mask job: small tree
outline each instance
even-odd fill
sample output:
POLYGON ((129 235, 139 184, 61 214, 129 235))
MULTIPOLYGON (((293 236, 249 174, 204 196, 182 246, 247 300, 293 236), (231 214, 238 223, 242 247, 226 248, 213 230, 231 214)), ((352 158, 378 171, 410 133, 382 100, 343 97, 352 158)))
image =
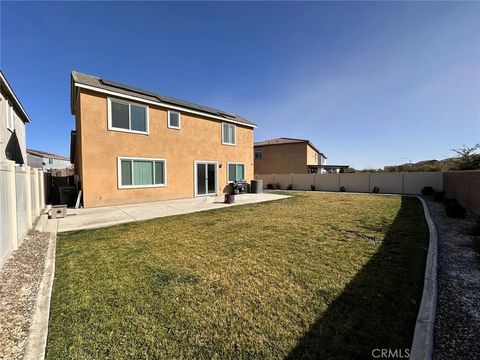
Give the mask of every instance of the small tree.
POLYGON ((456 159, 455 170, 475 170, 480 169, 480 143, 468 148, 465 144, 462 148, 456 149, 451 149, 458 154, 458 158, 456 159))

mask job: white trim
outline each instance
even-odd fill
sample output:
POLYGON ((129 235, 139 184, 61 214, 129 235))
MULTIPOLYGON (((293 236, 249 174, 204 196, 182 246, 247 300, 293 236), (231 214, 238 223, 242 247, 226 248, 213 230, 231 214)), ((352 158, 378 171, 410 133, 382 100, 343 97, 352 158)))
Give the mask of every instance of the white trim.
POLYGON ((254 160, 258 160, 263 159, 263 148, 259 147, 258 148, 254 148, 254 160), (256 157, 256 153, 258 150, 261 154, 262 155, 258 158, 256 157))
POLYGON ((181 129, 181 113, 177 111, 173 111, 169 110, 167 112, 167 127, 173 129, 181 129), (176 126, 171 126, 170 123, 170 117, 171 113, 175 113, 178 114, 178 127, 176 126))
POLYGON ((236 146, 236 136, 237 132, 236 125, 230 124, 231 123, 222 122, 221 127, 222 135, 222 144, 225 145, 236 146), (224 125, 234 126, 234 142, 232 143, 225 142, 224 137, 224 125))
POLYGON ((93 86, 76 83, 75 82, 75 86, 81 88, 111 95, 115 96, 115 97, 128 99, 143 103, 155 105, 160 107, 182 111, 188 113, 200 115, 206 117, 217 119, 226 122, 237 124, 248 127, 254 128, 258 127, 255 125, 247 124, 233 120, 227 119, 223 117, 217 116, 202 112, 188 109, 188 108, 181 107, 143 99, 139 97, 124 94, 108 90, 103 89, 93 86))
POLYGON ((132 133, 136 134, 149 135, 149 107, 143 104, 131 102, 120 99, 108 97, 107 102, 107 107, 108 129, 110 131, 115 131, 132 133), (130 106, 133 105, 145 108, 146 118, 146 131, 143 131, 127 129, 114 127, 112 124, 112 118, 111 114, 112 100, 115 102, 127 105, 129 106, 129 128, 131 128, 131 110, 130 106))
POLYGON ((194 160, 194 197, 209 196, 217 196, 218 194, 218 180, 219 172, 218 161, 198 160, 194 160), (215 193, 208 193, 208 182, 206 185, 206 189, 207 193, 205 194, 198 194, 197 173, 197 164, 214 164, 216 165, 215 170, 215 193))
MULTIPOLYGON (((246 169, 246 164, 241 162, 227 162, 227 170, 226 168, 227 178, 226 176, 227 183, 231 183, 234 181, 229 180, 229 165, 243 165, 244 169, 244 177, 246 177, 246 173, 245 175, 246 169)), ((241 180, 245 180, 247 179, 243 179, 241 180)))
MULTIPOLYGON (((146 188, 150 188, 167 187, 167 160, 160 158, 148 158, 134 157, 122 156, 117 158, 117 185, 118 189, 125 189, 146 188), (132 181, 132 185, 121 185, 121 160, 129 160, 136 161, 134 160, 147 161, 152 161, 152 162, 156 161, 164 163, 164 184, 140 185, 133 185, 134 181, 133 174, 133 161, 132 164, 132 175, 131 173, 132 181)), ((155 181, 155 168, 153 165, 153 181, 155 181)))
POLYGON ((21 104, 19 100, 16 96, 14 92, 10 86, 3 73, 0 70, 0 77, 1 81, 6 87, 10 94, 13 98, 19 107, 21 111, 25 117, 28 123, 29 122, 30 124, 31 121, 25 110, 21 104))

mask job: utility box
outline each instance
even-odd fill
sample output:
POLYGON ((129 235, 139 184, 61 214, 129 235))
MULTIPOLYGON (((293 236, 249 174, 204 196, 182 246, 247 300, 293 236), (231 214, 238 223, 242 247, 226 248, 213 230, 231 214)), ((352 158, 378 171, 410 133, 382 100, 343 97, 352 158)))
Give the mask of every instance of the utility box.
POLYGON ((62 205, 66 205, 69 207, 74 207, 76 202, 76 197, 77 193, 76 188, 75 186, 60 186, 59 189, 59 196, 60 204, 62 205))
POLYGON ((251 193, 263 193, 263 180, 252 180, 251 183, 251 193))
POLYGON ((51 219, 65 218, 67 214, 67 206, 65 205, 55 205, 51 207, 49 219, 50 218, 51 219))

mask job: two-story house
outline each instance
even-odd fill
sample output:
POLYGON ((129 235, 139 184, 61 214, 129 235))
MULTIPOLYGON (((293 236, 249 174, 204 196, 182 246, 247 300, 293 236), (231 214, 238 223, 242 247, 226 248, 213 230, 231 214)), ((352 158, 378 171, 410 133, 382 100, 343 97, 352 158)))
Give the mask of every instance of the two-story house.
POLYGON ((73 166, 69 158, 64 156, 51 153, 43 151, 31 149, 27 149, 27 161, 28 165, 34 168, 38 168, 44 171, 58 170, 63 169, 71 168, 73 166))
POLYGON ((71 156, 83 195, 83 203, 85 207, 132 203, 222 194, 229 182, 237 180, 250 181, 253 177, 253 135, 255 124, 237 115, 203 106, 77 72, 71 72, 71 111, 76 120, 76 130, 72 132, 71 156))
POLYGON ((326 156, 317 149, 309 140, 288 138, 276 138, 270 140, 255 142, 254 147, 254 153, 255 157, 254 166, 254 170, 255 174, 292 174, 317 173, 326 162, 326 156))
POLYGON ((0 161, 10 160, 14 161, 18 164, 23 164, 27 162, 26 143, 26 137, 25 124, 30 123, 30 119, 22 105, 2 72, 0 70, 0 161))

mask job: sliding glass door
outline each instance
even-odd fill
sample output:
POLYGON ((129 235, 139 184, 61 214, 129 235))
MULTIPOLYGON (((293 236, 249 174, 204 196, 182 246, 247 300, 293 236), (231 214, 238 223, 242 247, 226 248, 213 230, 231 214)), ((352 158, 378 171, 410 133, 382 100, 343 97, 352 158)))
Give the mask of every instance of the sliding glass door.
POLYGON ((217 173, 217 164, 212 162, 196 162, 195 166, 196 180, 196 196, 203 195, 216 195, 217 173))

